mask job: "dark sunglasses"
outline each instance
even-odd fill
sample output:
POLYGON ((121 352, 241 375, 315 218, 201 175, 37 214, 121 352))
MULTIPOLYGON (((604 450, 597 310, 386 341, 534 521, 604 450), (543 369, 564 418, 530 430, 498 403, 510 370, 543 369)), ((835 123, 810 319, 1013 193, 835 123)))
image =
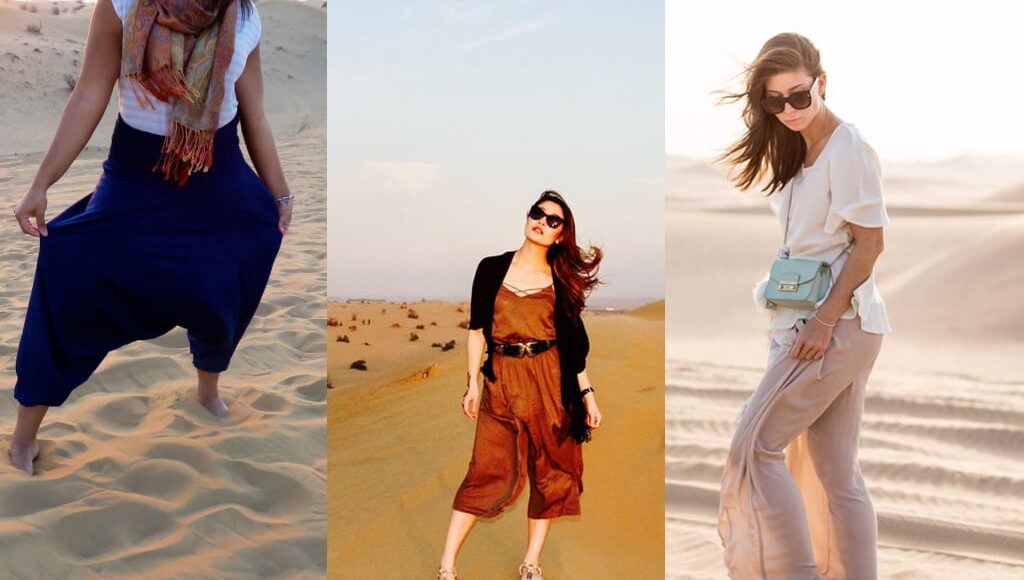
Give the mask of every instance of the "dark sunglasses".
POLYGON ((535 205, 531 207, 528 215, 531 220, 539 220, 546 219, 546 222, 549 228, 554 229, 558 229, 564 223, 564 219, 557 215, 547 214, 541 209, 539 205, 535 205))
POLYGON ((809 89, 795 92, 786 97, 776 96, 766 96, 761 99, 761 105, 764 110, 770 114, 775 115, 782 113, 787 102, 796 110, 802 110, 808 108, 812 102, 812 91, 818 79, 816 77, 809 89))

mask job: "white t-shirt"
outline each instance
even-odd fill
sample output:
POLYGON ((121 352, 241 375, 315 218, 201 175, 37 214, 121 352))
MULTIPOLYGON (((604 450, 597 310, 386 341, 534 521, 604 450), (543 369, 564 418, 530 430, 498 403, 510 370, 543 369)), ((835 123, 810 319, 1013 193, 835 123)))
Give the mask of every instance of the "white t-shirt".
MULTIPOLYGON (((770 206, 779 219, 780 226, 785 230, 786 211, 792 197, 787 247, 791 258, 817 259, 832 263, 833 281, 838 278, 849 256, 845 250, 853 238, 849 223, 870 228, 884 227, 889 223, 881 189, 880 165, 877 155, 851 123, 841 123, 834 131, 812 166, 802 168, 780 193, 772 196, 770 206)), ((841 318, 861 317, 861 328, 866 332, 882 334, 892 331, 883 300, 875 285, 873 272, 854 292, 850 306, 841 318)), ((780 308, 773 309, 770 329, 774 331, 792 328, 800 318, 812 318, 814 311, 780 308)), ((755 288, 755 299, 761 309, 765 309, 763 294, 768 281, 767 275, 755 288)))
MULTIPOLYGON (((258 44, 261 33, 261 21, 254 3, 248 15, 239 5, 234 54, 227 71, 225 83, 225 92, 221 106, 219 127, 223 127, 234 118, 238 107, 235 84, 242 73, 250 53, 258 44)), ((119 112, 126 123, 133 128, 158 135, 166 135, 169 131, 172 105, 158 100, 149 93, 154 109, 139 103, 128 80, 122 75, 118 81, 119 112)), ((135 0, 112 0, 113 6, 123 25, 135 0)), ((148 93, 141 85, 138 89, 148 93)))

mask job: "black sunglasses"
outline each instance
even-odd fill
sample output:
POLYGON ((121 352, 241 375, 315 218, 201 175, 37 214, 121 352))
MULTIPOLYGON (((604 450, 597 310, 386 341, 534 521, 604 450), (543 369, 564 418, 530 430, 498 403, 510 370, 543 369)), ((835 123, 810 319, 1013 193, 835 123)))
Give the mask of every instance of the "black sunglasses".
POLYGON ((530 219, 537 220, 546 219, 547 226, 553 229, 558 229, 564 223, 564 219, 558 215, 550 214, 546 214, 538 204, 531 207, 528 215, 530 219))
POLYGON ((761 99, 761 105, 764 110, 770 114, 775 115, 782 113, 787 102, 796 110, 802 110, 808 108, 812 102, 812 91, 818 79, 816 77, 812 82, 811 88, 805 90, 797 91, 786 97, 776 96, 766 96, 761 99))

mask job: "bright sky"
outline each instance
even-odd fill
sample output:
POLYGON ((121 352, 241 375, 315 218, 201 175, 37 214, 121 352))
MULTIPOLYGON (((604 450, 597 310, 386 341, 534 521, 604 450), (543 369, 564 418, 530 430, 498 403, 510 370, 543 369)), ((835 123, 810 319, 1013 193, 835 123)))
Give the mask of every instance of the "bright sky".
POLYGON ((527 209, 543 189, 556 189, 565 195, 577 216, 579 240, 596 242, 607 252, 602 274, 607 284, 594 294, 595 299, 656 298, 663 296, 664 239, 663 234, 664 76, 663 1, 645 0, 625 4, 618 0, 427 0, 346 3, 330 6, 328 54, 329 127, 328 292, 331 297, 428 298, 467 298, 478 259, 520 246, 527 209))
POLYGON ((695 2, 666 0, 666 147, 669 153, 709 158, 730 143, 742 128, 739 118, 741 106, 715 106, 714 89, 739 89, 742 64, 751 61, 766 40, 778 32, 798 32, 810 38, 820 50, 828 79, 828 105, 842 118, 855 124, 883 158, 905 160, 941 158, 961 154, 1024 155, 1024 114, 1020 100, 1024 92, 1024 76, 1020 72, 1024 56, 1021 11, 1017 3, 989 0, 965 2, 887 1, 786 3, 758 1, 695 2))

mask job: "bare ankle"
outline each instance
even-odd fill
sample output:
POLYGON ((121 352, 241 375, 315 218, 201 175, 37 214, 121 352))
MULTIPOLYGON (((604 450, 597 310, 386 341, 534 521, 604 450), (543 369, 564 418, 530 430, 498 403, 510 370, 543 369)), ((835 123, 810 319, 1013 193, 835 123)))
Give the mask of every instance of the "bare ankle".
POLYGON ((12 438, 9 443, 9 448, 13 450, 28 450, 37 445, 37 439, 33 439, 28 441, 22 441, 16 440, 12 438))

